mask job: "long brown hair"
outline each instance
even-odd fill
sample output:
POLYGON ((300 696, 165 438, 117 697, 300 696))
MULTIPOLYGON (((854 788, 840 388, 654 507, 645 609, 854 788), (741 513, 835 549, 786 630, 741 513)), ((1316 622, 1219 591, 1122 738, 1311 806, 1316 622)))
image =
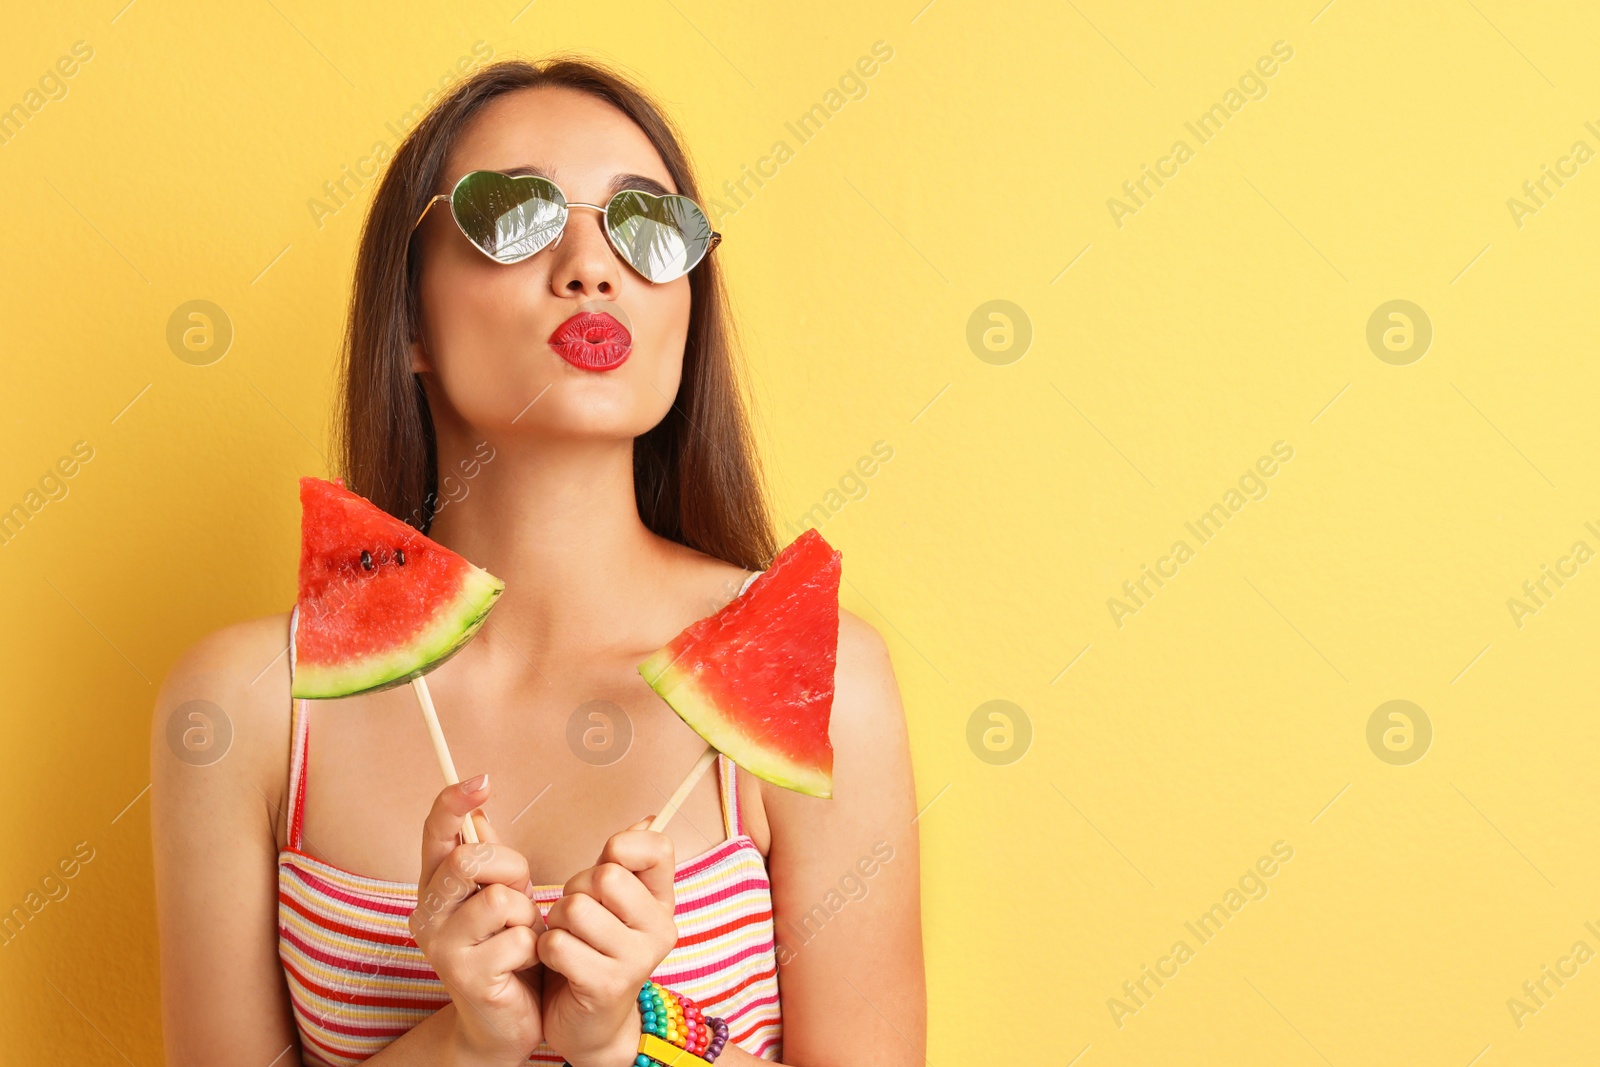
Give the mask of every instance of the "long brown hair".
MULTIPOLYGON (((436 445, 431 415, 421 381, 411 371, 407 345, 418 335, 420 256, 412 245, 412 224, 439 188, 449 151, 481 107, 504 92, 554 85, 586 92, 613 105, 633 120, 652 142, 681 194, 703 203, 676 128, 643 90, 621 75, 587 58, 561 54, 539 63, 510 58, 483 67, 451 88, 404 138, 381 178, 361 233, 342 354, 335 428, 337 464, 348 488, 426 533, 439 501, 436 445)), ((641 520, 654 533, 747 569, 767 567, 777 548, 752 432, 736 368, 736 338, 716 255, 705 257, 689 275, 692 304, 679 393, 662 421, 634 441, 635 496, 641 520)))

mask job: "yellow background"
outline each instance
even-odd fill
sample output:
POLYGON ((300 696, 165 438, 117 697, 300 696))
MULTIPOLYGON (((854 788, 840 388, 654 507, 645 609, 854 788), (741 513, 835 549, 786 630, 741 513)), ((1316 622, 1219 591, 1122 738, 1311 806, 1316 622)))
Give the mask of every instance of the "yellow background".
POLYGON ((1595 328, 1600 161, 1590 161, 1519 227, 1506 202, 1600 126, 1594 11, 1493 0, 1204 4, 884 2, 787 6, 702 3, 226 4, 12 5, 0 38, 0 107, 19 101, 81 39, 94 55, 0 152, 5 352, 0 507, 16 503, 81 439, 95 455, 0 553, 4 698, 0 906, 9 911, 81 840, 95 857, 0 953, 0 1023, 7 1063, 156 1064, 160 1056, 148 821, 147 730, 155 686, 183 647, 228 621, 286 609, 294 596, 299 474, 324 474, 335 353, 365 194, 318 225, 308 205, 481 41, 500 56, 579 47, 626 65, 662 97, 685 128, 708 198, 787 139, 794 154, 720 223, 783 523, 825 503, 824 535, 845 553, 844 604, 875 623, 890 643, 911 724, 920 801, 933 1063, 1563 1064, 1593 1061, 1600 1032, 1600 962, 1591 960, 1519 1027, 1506 1002, 1600 925, 1595 769, 1600 562, 1590 561, 1519 627, 1506 602, 1600 525, 1595 328), (180 362, 164 338, 170 314, 193 298, 223 307, 236 333, 226 357, 207 367, 180 362), (1383 762, 1367 744, 1368 717, 1393 698, 1417 703, 1433 725, 1431 748, 1408 766, 1383 762), (1392 366, 1367 347, 1367 319, 1392 298, 1420 305, 1435 333, 1421 360, 1392 366), (1281 439, 1295 454, 1207 545, 1184 529, 1281 439), (995 765, 968 744, 969 720, 989 700, 1013 701, 1032 728, 1025 756, 995 765), (1185 930, 1279 840, 1294 854, 1208 944, 1185 930), (988 300, 1012 301, 1032 325, 1031 347, 981 360, 967 341, 969 318, 988 300), (881 39, 894 53, 808 144, 785 130, 881 39), (1294 54, 1204 146, 1185 130, 1281 40, 1294 54), (1106 603, 1182 537, 1196 554, 1120 628, 1106 603), (1181 138, 1194 155, 1119 228, 1106 203, 1181 138), (1107 1002, 1183 938, 1195 954, 1120 1027, 1107 1002), (846 475, 879 440, 894 457, 858 484, 846 475))

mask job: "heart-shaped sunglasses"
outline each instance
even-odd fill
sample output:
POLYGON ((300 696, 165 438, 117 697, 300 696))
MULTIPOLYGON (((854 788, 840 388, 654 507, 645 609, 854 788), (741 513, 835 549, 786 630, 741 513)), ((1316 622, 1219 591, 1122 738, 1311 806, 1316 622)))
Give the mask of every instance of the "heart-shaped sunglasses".
POLYGON ((647 280, 657 284, 672 281, 690 272, 721 240, 721 234, 713 231, 704 211, 690 198, 674 194, 656 195, 639 190, 622 190, 603 205, 569 202, 554 181, 535 175, 509 175, 493 170, 475 170, 463 176, 450 193, 433 196, 413 224, 413 232, 436 202, 449 201, 454 221, 471 243, 488 257, 502 264, 516 264, 560 240, 572 207, 590 208, 602 212, 606 237, 622 259, 647 280))

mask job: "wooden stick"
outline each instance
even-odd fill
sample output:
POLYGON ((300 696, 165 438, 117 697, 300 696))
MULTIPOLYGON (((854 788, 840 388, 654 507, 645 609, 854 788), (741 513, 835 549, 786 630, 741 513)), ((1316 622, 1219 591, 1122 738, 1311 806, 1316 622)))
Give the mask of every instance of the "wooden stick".
MULTIPOLYGON (((411 685, 419 701, 433 747, 447 785, 457 785, 461 780, 456 770, 437 717, 435 708, 424 675, 411 680, 411 685)), ((467 843, 479 843, 479 838, 470 812, 464 819, 462 836, 467 843)))
POLYGON ((709 744, 663 808, 652 820, 647 829, 660 832, 676 812, 694 786, 711 765, 719 751, 709 744))

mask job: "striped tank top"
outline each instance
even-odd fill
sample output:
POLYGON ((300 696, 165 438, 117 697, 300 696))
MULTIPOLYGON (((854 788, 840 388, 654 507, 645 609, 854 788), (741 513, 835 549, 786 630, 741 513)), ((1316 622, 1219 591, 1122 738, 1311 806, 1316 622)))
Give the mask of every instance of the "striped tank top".
MULTIPOLYGON (((408 919, 417 904, 417 885, 357 875, 316 858, 303 851, 309 700, 296 700, 293 716, 288 843, 278 856, 279 950, 301 1043, 303 1062, 312 1067, 342 1067, 364 1061, 450 1001, 447 992, 409 932, 408 919)), ((719 753, 716 763, 726 841, 675 865, 676 944, 651 977, 695 1000, 707 1014, 728 1019, 729 1041, 761 1059, 776 1060, 781 1053, 781 1021, 770 889, 764 857, 742 827, 735 763, 719 753)), ((543 916, 562 894, 560 884, 534 887, 543 916)), ((563 1058, 542 1042, 526 1062, 560 1066, 563 1058)))

